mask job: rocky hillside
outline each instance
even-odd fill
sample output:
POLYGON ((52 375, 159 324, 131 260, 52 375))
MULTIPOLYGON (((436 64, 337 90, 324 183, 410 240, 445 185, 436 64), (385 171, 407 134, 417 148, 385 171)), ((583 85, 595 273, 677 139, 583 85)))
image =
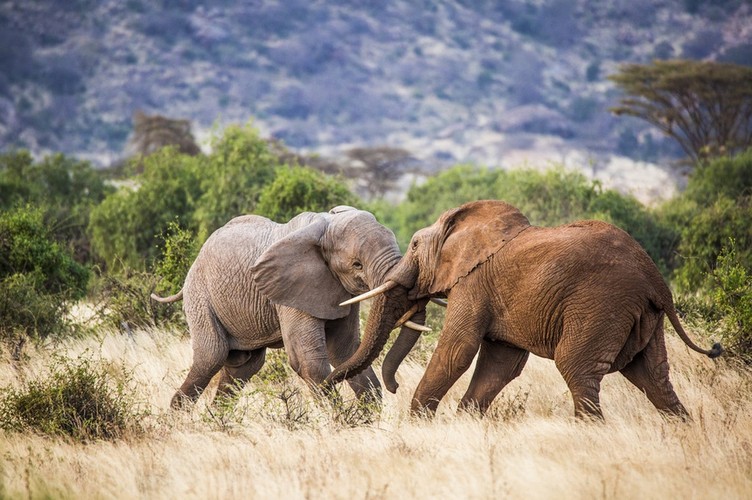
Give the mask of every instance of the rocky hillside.
POLYGON ((411 1, 273 0, 201 2, 188 0, 37 0, 0 2, 0 150, 23 146, 37 153, 61 151, 106 164, 122 156, 136 110, 190 120, 198 137, 206 136, 213 126, 254 120, 257 127, 296 150, 335 156, 355 146, 387 146, 407 149, 423 162, 423 169, 470 161, 488 165, 546 164, 549 160, 579 166, 620 186, 648 178, 660 189, 665 183, 651 164, 666 164, 682 152, 638 120, 612 117, 607 111, 619 96, 606 77, 624 62, 647 62, 655 58, 716 59, 752 65, 752 6, 748 0, 605 0, 411 1))

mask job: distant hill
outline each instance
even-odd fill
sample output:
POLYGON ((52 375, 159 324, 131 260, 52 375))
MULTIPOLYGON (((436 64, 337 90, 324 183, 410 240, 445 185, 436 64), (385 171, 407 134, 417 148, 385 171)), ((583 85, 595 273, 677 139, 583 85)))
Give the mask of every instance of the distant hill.
POLYGON ((122 156, 136 110, 189 120, 198 136, 205 136, 214 124, 244 123, 253 118, 257 127, 297 151, 337 155, 347 148, 370 145, 403 148, 432 168, 468 161, 494 166, 551 160, 588 165, 594 170, 620 170, 631 161, 665 162, 681 155, 677 147, 638 120, 612 117, 607 110, 619 96, 605 77, 624 62, 648 62, 655 58, 714 59, 752 65, 752 6, 750 0, 618 0, 392 1, 224 1, 154 0, 17 0, 0 2, 0 150, 23 146, 37 153, 60 151, 107 164, 122 156))

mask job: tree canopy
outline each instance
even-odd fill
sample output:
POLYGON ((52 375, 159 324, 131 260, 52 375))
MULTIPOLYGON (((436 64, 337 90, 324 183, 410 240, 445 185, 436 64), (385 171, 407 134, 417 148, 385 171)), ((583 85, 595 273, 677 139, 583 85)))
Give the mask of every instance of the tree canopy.
POLYGON ((608 77, 627 95, 611 111, 616 114, 633 116, 649 122, 677 141, 693 162, 719 156, 736 154, 752 146, 752 68, 731 64, 706 61, 672 60, 657 60, 650 64, 628 64, 621 67, 619 72, 608 77))

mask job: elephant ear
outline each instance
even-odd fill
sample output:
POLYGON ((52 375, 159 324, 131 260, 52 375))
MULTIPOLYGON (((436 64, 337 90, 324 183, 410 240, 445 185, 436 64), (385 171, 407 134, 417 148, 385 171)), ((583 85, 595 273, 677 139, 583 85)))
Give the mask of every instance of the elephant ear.
POLYGON ((448 291, 461 279, 466 276, 476 267, 487 260, 520 232, 530 226, 528 219, 516 208, 504 202, 493 200, 485 200, 466 204, 447 212, 437 221, 439 238, 443 240, 438 251, 436 267, 433 280, 429 288, 429 293, 434 294, 448 291))
POLYGON ((350 306, 343 307, 338 304, 352 297, 330 270, 322 255, 321 240, 329 223, 329 218, 323 215, 314 219, 312 223, 293 232, 271 245, 255 262, 252 269, 254 281, 263 295, 275 304, 288 306, 305 312, 315 317, 323 319, 335 319, 347 316, 350 311, 350 306))

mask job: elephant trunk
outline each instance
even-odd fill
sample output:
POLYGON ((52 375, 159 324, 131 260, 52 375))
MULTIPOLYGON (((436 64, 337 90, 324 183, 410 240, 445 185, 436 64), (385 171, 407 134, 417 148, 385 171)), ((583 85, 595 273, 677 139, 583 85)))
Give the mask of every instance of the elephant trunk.
POLYGON ((354 354, 346 361, 335 369, 326 379, 325 385, 333 385, 358 374, 368 367, 379 355, 389 337, 391 331, 398 320, 412 305, 407 298, 408 289, 398 285, 391 290, 375 298, 371 305, 371 309, 360 346, 354 354))
POLYGON ((369 288, 373 289, 387 282, 387 277, 395 267, 401 260, 402 256, 397 247, 386 251, 374 259, 371 272, 370 273, 370 283, 368 283, 369 288))
MULTIPOLYGON (((394 394, 399 386, 396 380, 395 376, 398 369, 402 362, 412 349, 421 335, 421 332, 403 326, 397 338, 387 354, 382 365, 382 377, 386 389, 394 394)), ((424 324, 426 313, 424 308, 412 316, 412 320, 420 324, 424 324)))

